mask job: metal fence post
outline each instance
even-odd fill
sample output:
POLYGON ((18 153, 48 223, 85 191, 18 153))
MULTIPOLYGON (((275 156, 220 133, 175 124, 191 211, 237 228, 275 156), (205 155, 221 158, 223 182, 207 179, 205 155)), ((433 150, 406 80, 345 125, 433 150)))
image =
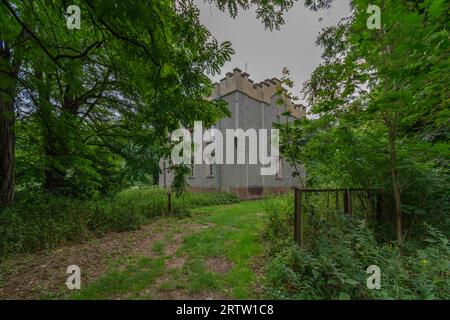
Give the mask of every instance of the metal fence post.
POLYGON ((171 214, 172 212, 172 193, 170 192, 167 193, 168 197, 168 213, 171 214))

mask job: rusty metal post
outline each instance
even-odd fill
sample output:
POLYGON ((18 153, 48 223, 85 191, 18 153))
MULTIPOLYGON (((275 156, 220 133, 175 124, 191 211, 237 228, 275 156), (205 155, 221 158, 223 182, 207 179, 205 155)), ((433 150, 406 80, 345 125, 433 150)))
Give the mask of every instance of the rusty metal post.
POLYGON ((172 212, 172 193, 170 192, 167 193, 168 197, 168 213, 171 214, 172 212))
POLYGON ((299 247, 302 247, 303 243, 302 234, 301 230, 302 228, 301 218, 302 208, 301 209, 302 203, 302 193, 300 189, 296 188, 295 189, 295 206, 294 227, 294 239, 296 243, 297 243, 299 247))
POLYGON ((352 214, 351 203, 351 199, 350 190, 346 189, 345 188, 344 195, 344 213, 351 214, 352 214))

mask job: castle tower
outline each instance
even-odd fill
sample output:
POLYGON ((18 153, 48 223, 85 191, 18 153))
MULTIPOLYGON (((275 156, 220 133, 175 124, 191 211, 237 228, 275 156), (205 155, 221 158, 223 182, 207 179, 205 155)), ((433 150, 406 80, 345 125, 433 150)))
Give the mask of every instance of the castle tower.
MULTIPOLYGON (((225 138, 227 129, 264 129, 271 130, 273 123, 290 121, 306 116, 306 108, 289 100, 284 96, 284 105, 278 106, 276 102, 279 97, 276 92, 281 83, 277 78, 267 79, 258 83, 252 81, 247 73, 235 68, 232 72, 228 72, 220 82, 214 84, 214 89, 210 99, 221 99, 227 101, 231 115, 230 118, 221 119, 214 127, 222 132, 225 138), (284 115, 288 109, 291 113, 291 117, 284 115)), ((260 174, 261 164, 249 164, 249 148, 246 144, 246 164, 196 164, 192 165, 193 175, 188 180, 189 188, 193 191, 222 191, 233 192, 243 199, 259 198, 264 193, 270 192, 276 193, 285 191, 296 185, 296 180, 292 177, 293 169, 286 161, 280 158, 280 170, 276 175, 264 176, 260 174)), ((165 170, 160 176, 160 187, 170 186, 173 176, 165 170)), ((165 165, 162 161, 161 168, 165 165)))

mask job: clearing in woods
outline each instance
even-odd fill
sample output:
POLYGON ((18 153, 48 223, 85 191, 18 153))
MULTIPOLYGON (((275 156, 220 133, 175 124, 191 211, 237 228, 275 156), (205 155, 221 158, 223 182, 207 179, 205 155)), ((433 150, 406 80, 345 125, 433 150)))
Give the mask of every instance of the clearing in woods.
POLYGON ((263 264, 262 259, 263 250, 260 238, 260 231, 264 223, 263 200, 259 201, 246 201, 235 204, 201 208, 189 217, 162 217, 136 231, 120 233, 110 233, 103 237, 86 243, 67 246, 33 254, 16 256, 3 261, 0 266, 0 299, 29 298, 52 299, 56 298, 75 299, 252 299, 260 297, 263 264), (78 265, 81 269, 81 290, 68 290, 64 284, 68 276, 65 269, 72 264, 78 265))

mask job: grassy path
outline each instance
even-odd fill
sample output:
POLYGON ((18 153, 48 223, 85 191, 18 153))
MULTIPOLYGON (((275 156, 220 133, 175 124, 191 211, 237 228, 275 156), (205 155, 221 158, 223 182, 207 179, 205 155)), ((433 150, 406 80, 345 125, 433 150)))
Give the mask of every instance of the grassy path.
POLYGON ((262 250, 259 234, 263 224, 262 201, 248 201, 230 205, 201 208, 191 217, 163 217, 137 231, 110 235, 85 244, 71 246, 51 251, 18 258, 3 263, 0 270, 9 270, 0 285, 0 298, 34 298, 103 299, 243 299, 259 298, 262 262, 261 258, 262 250), (69 264, 76 264, 80 266, 82 274, 82 289, 75 292, 66 289, 64 283, 67 276, 65 270, 69 264), (44 262, 45 272, 41 270, 44 262))

